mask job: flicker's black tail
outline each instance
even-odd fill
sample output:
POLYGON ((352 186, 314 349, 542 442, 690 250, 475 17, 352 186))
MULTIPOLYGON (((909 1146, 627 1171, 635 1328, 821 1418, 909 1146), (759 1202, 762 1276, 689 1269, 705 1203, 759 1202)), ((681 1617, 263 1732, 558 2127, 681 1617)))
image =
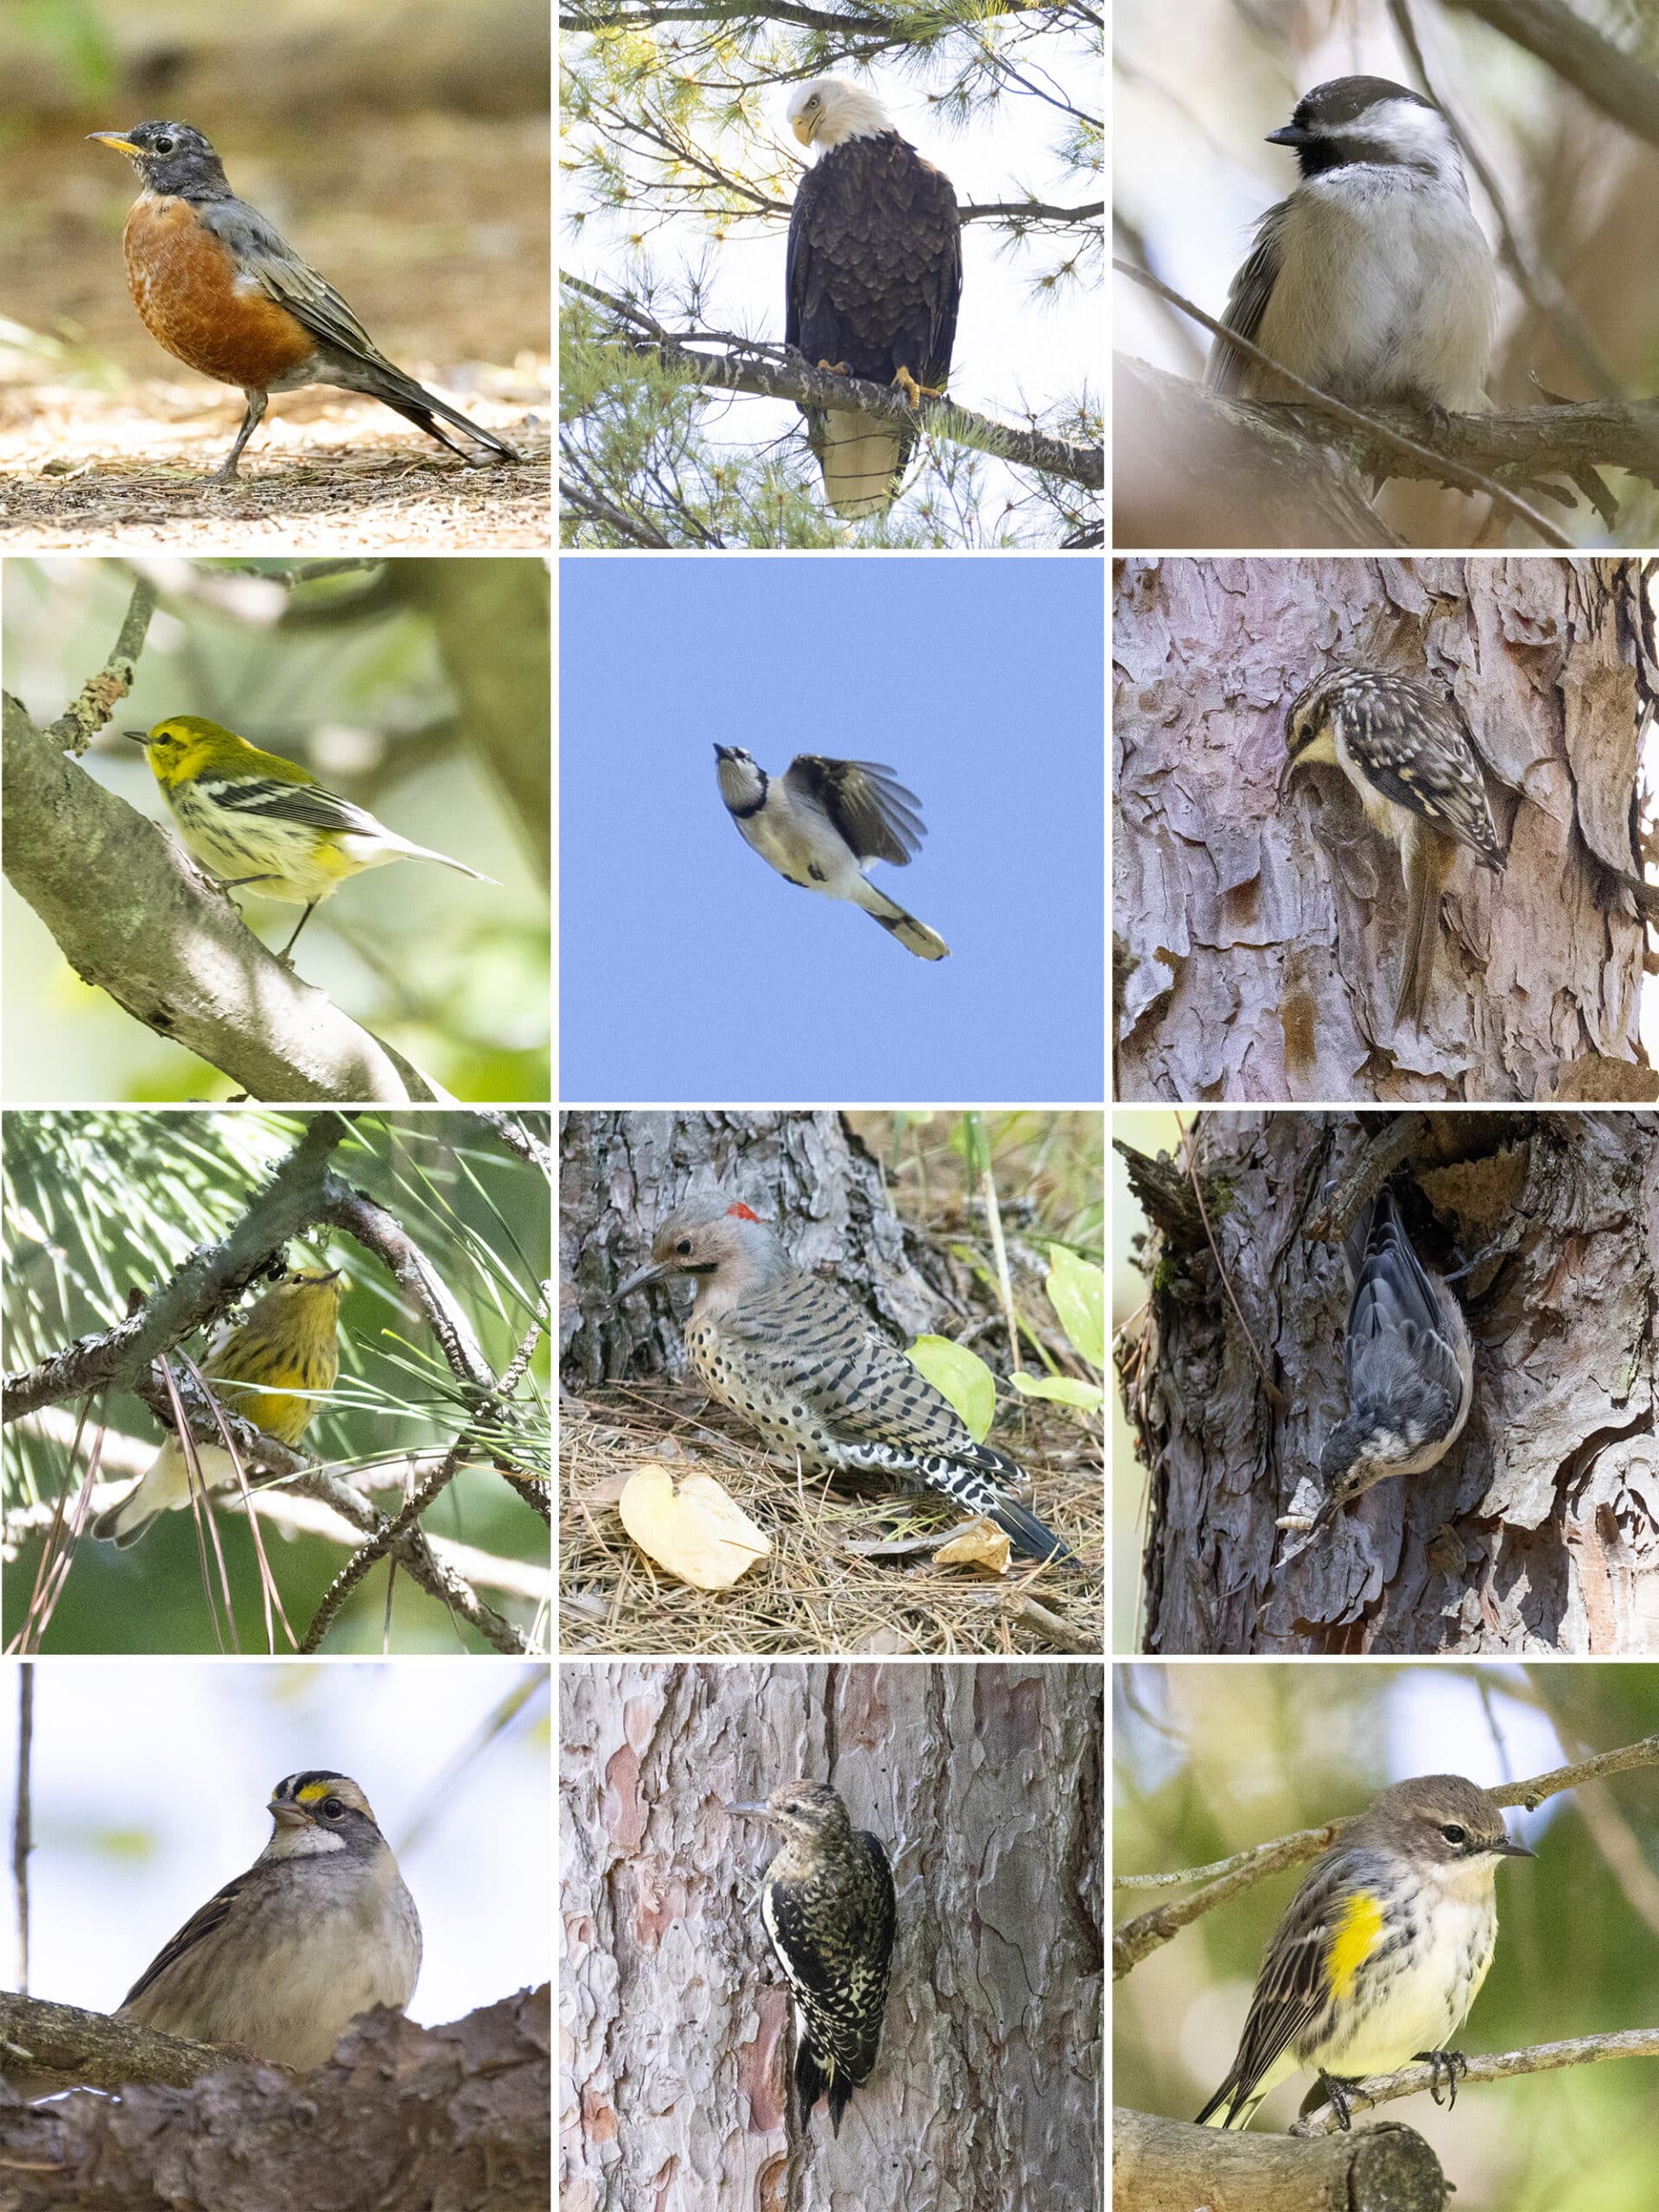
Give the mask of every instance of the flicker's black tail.
POLYGON ((1081 1565, 1074 1551, 1030 1511, 1013 1499, 1003 1499, 988 1508, 991 1519, 1008 1536, 1016 1552, 1023 1557, 1074 1567, 1081 1565))

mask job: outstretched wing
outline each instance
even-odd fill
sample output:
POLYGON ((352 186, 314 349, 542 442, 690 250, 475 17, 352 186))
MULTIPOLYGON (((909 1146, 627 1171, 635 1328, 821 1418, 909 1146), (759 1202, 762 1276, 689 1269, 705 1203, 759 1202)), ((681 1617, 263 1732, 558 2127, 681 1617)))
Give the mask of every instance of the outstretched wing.
POLYGON ((897 781, 893 769, 881 764, 800 754, 792 761, 783 779, 788 793, 823 810, 860 861, 880 858, 897 865, 908 864, 925 835, 916 796, 897 781))

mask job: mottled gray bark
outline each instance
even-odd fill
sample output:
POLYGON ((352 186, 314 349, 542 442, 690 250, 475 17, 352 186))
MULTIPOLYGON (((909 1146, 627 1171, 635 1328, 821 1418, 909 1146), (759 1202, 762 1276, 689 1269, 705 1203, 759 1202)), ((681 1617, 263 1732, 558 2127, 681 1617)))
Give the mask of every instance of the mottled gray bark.
POLYGON ((1113 2212, 1193 2212, 1198 2206, 1225 2207, 1225 2212, 1441 2212, 1448 2196, 1445 2177, 1427 2142, 1408 2127, 1390 2123, 1357 2128, 1349 2135, 1313 2142, 1280 2134, 1231 2133, 1118 2108, 1113 2119, 1113 2212))
POLYGON ((1151 1479, 1141 1598, 1143 1648, 1150 1652, 1619 1654, 1659 1650, 1659 1115, 1630 1112, 1583 1115, 1206 1115, 1198 1123, 1200 1166, 1211 1228, 1244 1324, 1285 1406, 1276 1413, 1217 1271, 1185 1179, 1131 1157, 1131 1177, 1153 1226, 1141 1257, 1151 1285, 1142 1332, 1118 1355, 1127 1405, 1151 1479), (1327 1189, 1382 1128, 1407 1140, 1395 1185, 1419 1255, 1446 1274, 1484 1255, 1457 1289, 1474 1338, 1474 1400, 1467 1427, 1437 1467, 1371 1488, 1299 1558, 1303 1536, 1276 1527, 1344 1408, 1341 1355, 1348 1297, 1338 1248, 1307 1236, 1327 1189))
POLYGON ((1655 1096, 1637 1039, 1644 930, 1607 870, 1640 871, 1631 839, 1640 716, 1659 679, 1641 644, 1639 564, 1626 560, 1160 560, 1122 564, 1115 614, 1115 912, 1118 1096, 1160 1100, 1539 1100, 1655 1096), (1307 769, 1278 802, 1287 709, 1310 676, 1343 660, 1438 682, 1455 695, 1487 767, 1495 818, 1510 854, 1501 878, 1460 855, 1446 890, 1433 995, 1423 1030, 1392 1019, 1407 903, 1396 855, 1366 823, 1355 794, 1338 769, 1307 769))
POLYGON ((1097 1665, 649 1665, 625 1663, 562 1669, 563 2011, 566 2050, 561 2115, 563 2212, 696 2212, 742 2205, 818 2212, 897 2207, 948 2212, 1089 2207, 1100 2200, 1103 1682, 1097 1665), (760 1924, 756 1891, 774 1843, 721 1809, 801 1775, 830 1781, 894 1857, 899 1929, 882 2044, 872 2079, 855 2094, 837 2137, 822 2108, 802 2135, 786 2084, 791 2030, 787 1991, 760 1924))
MULTIPOLYGON (((627 1375, 683 1371, 679 1327, 666 1319, 666 1300, 637 1297, 618 1310, 612 1304, 615 1285, 647 1259, 656 1224, 689 1192, 716 1185, 745 1203, 777 1230, 797 1263, 810 1270, 824 1263, 904 1340, 939 1327, 950 1311, 944 1298, 917 1270, 907 1253, 904 1226, 888 1205, 880 1167, 837 1113, 589 1112, 565 1114, 561 1128, 561 1363, 566 1384, 576 1391, 627 1375)), ((681 1315, 692 1301, 681 1291, 681 1315)))

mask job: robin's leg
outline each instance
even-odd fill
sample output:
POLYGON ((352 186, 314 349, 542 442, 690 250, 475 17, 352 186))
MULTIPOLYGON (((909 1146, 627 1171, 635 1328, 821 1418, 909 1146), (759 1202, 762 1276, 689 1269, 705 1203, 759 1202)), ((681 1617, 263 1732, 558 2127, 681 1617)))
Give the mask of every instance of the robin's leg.
POLYGON ((232 446, 223 464, 206 480, 211 483, 228 484, 237 480, 238 459, 248 440, 263 418, 268 406, 268 395, 264 390, 245 390, 246 410, 244 420, 232 446))

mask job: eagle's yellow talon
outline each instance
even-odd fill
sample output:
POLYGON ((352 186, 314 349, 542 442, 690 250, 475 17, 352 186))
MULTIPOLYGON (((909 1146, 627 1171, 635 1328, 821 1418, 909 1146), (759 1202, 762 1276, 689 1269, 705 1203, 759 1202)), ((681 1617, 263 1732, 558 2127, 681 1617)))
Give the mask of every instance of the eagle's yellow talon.
POLYGON ((902 391, 909 405, 913 409, 918 409, 924 398, 937 398, 944 397, 944 387, 931 387, 919 384, 907 366, 900 365, 892 381, 893 385, 902 391))

